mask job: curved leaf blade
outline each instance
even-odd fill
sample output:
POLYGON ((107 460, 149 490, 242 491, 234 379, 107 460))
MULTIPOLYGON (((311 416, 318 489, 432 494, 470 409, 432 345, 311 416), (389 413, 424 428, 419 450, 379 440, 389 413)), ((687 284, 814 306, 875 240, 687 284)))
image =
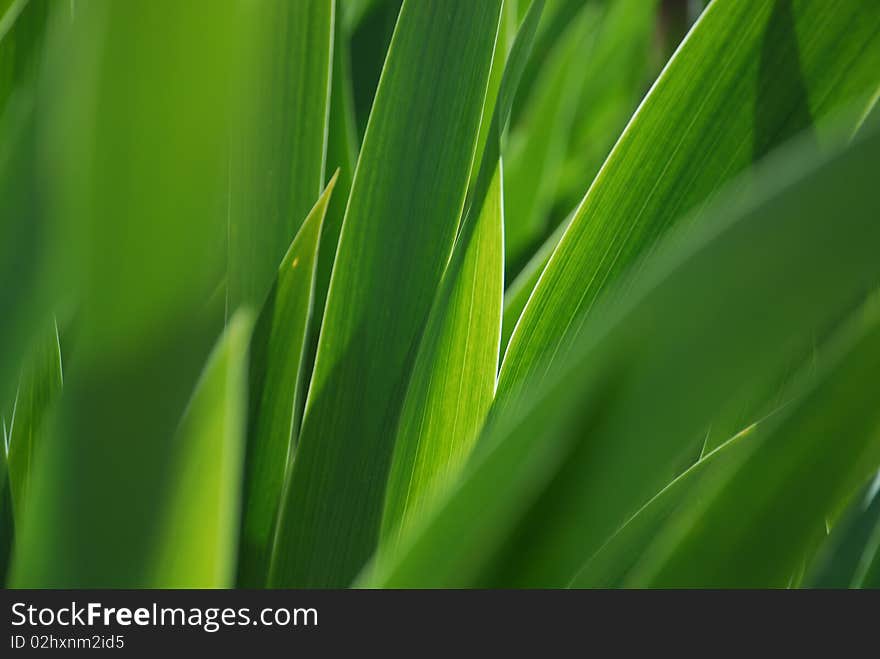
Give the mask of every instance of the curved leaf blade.
POLYGON ((753 450, 723 484, 714 484, 702 505, 677 515, 655 541, 652 549, 628 581, 628 585, 659 587, 786 587, 799 566, 817 544, 817 534, 825 532, 823 521, 880 467, 880 412, 873 389, 865 384, 875 381, 880 368, 880 306, 870 319, 862 320, 841 355, 810 392, 780 416, 784 419, 757 430, 753 450))
POLYGON ((238 565, 238 579, 240 587, 259 587, 264 585, 268 571, 270 552, 285 471, 291 457, 299 422, 298 412, 304 384, 303 362, 307 328, 312 311, 319 246, 323 223, 336 181, 333 177, 303 223, 279 266, 275 282, 258 318, 251 344, 251 364, 249 372, 250 410, 248 417, 247 445, 243 494, 243 515, 238 565))
POLYGON ((652 258, 628 286, 629 294, 603 306, 567 361, 524 395, 521 406, 491 412, 489 422, 461 481, 392 562, 379 559, 367 584, 393 587, 525 585, 564 586, 613 533, 674 476, 695 435, 708 424, 719 405, 769 370, 778 368, 810 341, 803 329, 833 323, 878 284, 880 265, 874 253, 880 234, 876 219, 879 209, 870 174, 880 161, 880 134, 874 133, 837 153, 817 159, 801 147, 766 164, 747 198, 737 194, 713 204, 699 231, 686 233, 652 258))
POLYGON ((150 585, 159 588, 228 588, 234 584, 236 549, 246 432, 248 349, 252 323, 249 313, 239 312, 233 317, 208 359, 176 435, 177 451, 171 468, 165 509, 166 516, 158 529, 154 571, 150 585))
POLYGON ((241 131, 235 135, 229 167, 230 190, 228 204, 228 307, 230 314, 243 303, 258 308, 275 278, 276 268, 323 186, 330 97, 335 0, 298 0, 294 2, 241 2, 241 22, 251 48, 248 57, 253 66, 241 96, 243 100, 241 131))
POLYGON ((462 466, 478 436, 494 396, 498 361, 503 283, 503 201, 502 166, 499 162, 475 226, 458 244, 431 311, 402 408, 385 498, 382 526, 382 541, 393 546, 398 535, 415 519, 419 518, 462 466))
POLYGON ((378 539, 384 489, 391 458, 393 433, 414 356, 434 294, 451 251, 465 195, 500 14, 500 0, 476 3, 464 0, 431 4, 409 0, 403 4, 368 124, 341 233, 298 447, 282 509, 269 585, 298 586, 346 586, 372 552, 378 539))
POLYGON ((819 141, 826 141, 827 118, 835 110, 856 103, 866 104, 880 85, 880 5, 869 8, 817 0, 766 2, 762 0, 716 0, 707 8, 639 108, 588 191, 533 293, 511 338, 502 365, 499 386, 499 404, 516 401, 516 393, 529 378, 540 377, 579 332, 600 294, 633 264, 643 257, 684 213, 705 203, 723 184, 788 137, 812 126, 819 141))

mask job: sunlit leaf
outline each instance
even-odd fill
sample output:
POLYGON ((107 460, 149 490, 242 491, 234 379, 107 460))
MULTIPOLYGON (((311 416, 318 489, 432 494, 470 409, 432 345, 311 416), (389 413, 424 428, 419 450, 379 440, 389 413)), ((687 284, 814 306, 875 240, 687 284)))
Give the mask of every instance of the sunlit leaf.
POLYGON ((283 506, 270 584, 290 586, 346 586, 372 552, 378 537, 384 491, 393 447, 393 435, 416 350, 436 290, 452 248, 465 195, 500 14, 500 0, 475 3, 468 0, 434 3, 407 0, 403 5, 375 99, 357 167, 337 251, 299 443, 283 506))

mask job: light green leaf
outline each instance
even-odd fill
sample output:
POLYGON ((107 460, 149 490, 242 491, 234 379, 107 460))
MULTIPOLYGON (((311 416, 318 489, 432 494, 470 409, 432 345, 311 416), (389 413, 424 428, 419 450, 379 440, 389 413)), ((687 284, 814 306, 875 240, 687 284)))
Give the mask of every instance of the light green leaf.
POLYGON ((826 119, 838 108, 867 103, 880 84, 880 4, 838 3, 822 0, 768 3, 763 0, 717 0, 708 7, 648 94, 591 186, 571 224, 554 253, 511 338, 499 377, 499 404, 516 404, 516 392, 530 377, 540 377, 551 360, 558 357, 581 328, 600 294, 643 257, 684 213, 705 203, 723 184, 793 134, 812 127, 818 142, 829 142, 830 134, 826 119))
POLYGON ((812 340, 805 328, 831 325, 878 284, 880 264, 875 255, 880 233, 876 218, 880 208, 871 174, 880 162, 880 134, 874 133, 831 155, 819 158, 804 145, 772 160, 755 175, 749 195, 741 195, 741 185, 704 211, 708 215, 692 230, 667 243, 621 290, 629 293, 603 303, 568 358, 525 393, 519 406, 493 411, 464 476, 436 512, 419 526, 395 561, 378 562, 361 583, 386 586, 565 586, 606 540, 680 472, 681 457, 692 451, 693 439, 724 401, 746 389, 764 373, 777 370, 812 340))
POLYGON ((234 584, 236 552, 242 484, 247 408, 248 348, 252 323, 248 312, 238 312, 232 318, 209 358, 175 437, 176 448, 174 461, 169 467, 168 492, 164 509, 166 516, 159 524, 155 554, 155 571, 149 586, 163 588, 228 588, 234 584))
POLYGON ((499 338, 504 280, 503 188, 501 141, 516 91, 534 39, 545 1, 539 0, 531 4, 507 58, 502 79, 494 91, 493 111, 482 152, 483 157, 469 194, 469 203, 456 244, 433 303, 405 397, 395 442, 382 522, 382 538, 392 549, 408 522, 420 516, 444 487, 457 475, 481 429, 493 397, 498 370, 499 338))
POLYGON ((475 3, 468 0, 435 3, 407 0, 403 5, 380 82, 360 156, 343 225, 297 451, 282 511, 270 584, 286 586, 347 586, 374 549, 378 538, 385 484, 391 460, 394 432, 418 343, 435 293, 452 248, 465 195, 500 14, 500 0, 475 3))
POLYGON ((542 273, 572 218, 572 214, 562 222, 535 252, 510 285, 505 289, 501 344, 501 352, 504 353, 511 335, 542 273))
POLYGON ((823 521, 880 467, 880 411, 873 387, 867 386, 880 372, 880 307, 876 308, 872 318, 861 320, 830 368, 821 376, 815 388, 779 416, 780 420, 757 429, 752 451, 728 478, 710 485, 701 505, 693 505, 671 520, 626 583, 633 586, 686 587, 785 587, 825 530, 823 521))
POLYGON ((228 228, 229 270, 229 313, 243 303, 258 308, 274 280, 277 266, 323 186, 331 80, 331 65, 333 45, 334 0, 297 0, 241 3, 241 28, 253 50, 247 55, 253 66, 241 95, 244 100, 240 132, 235 135, 229 170, 228 228))
POLYGON ((545 2, 538 0, 532 4, 515 39, 493 99, 490 126, 486 129, 483 156, 470 193, 469 205, 451 257, 431 309, 402 408, 386 492, 381 532, 383 542, 393 549, 408 523, 424 514, 438 494, 457 475, 481 429, 494 394, 498 363, 503 280, 503 169, 500 157, 502 138, 516 90, 529 54, 545 2))
POLYGON ((63 380, 59 337, 57 324, 53 321, 50 331, 46 332, 28 359, 20 381, 9 425, 8 436, 8 474, 16 520, 24 520, 31 476, 35 467, 35 461, 39 453, 46 417, 60 392, 63 380))
POLYGON ((19 529, 12 583, 29 587, 140 586, 148 583, 156 533, 165 502, 168 469, 175 457, 174 431, 216 335, 218 320, 205 311, 205 302, 222 277, 224 181, 240 67, 245 68, 238 17, 231 3, 220 3, 207 13, 200 4, 167 0, 139 3, 98 0, 77 4, 75 21, 59 21, 47 42, 45 101, 35 118, 53 156, 40 194, 55 222, 73 227, 66 248, 78 257, 64 284, 78 295, 76 343, 53 425, 29 487, 27 520, 19 529))
POLYGON ((341 229, 355 168, 359 146, 354 114, 349 45, 340 20, 335 20, 332 82, 328 131, 327 172, 337 172, 335 190, 329 202, 321 233, 315 285, 313 311, 309 324, 306 352, 304 356, 304 372, 308 378, 312 373, 331 275, 341 229))
POLYGON ((503 283, 503 251, 502 168, 500 160, 475 225, 456 247, 456 252, 445 275, 427 323, 402 408, 385 498, 382 526, 382 541, 393 546, 408 524, 421 517, 461 468, 478 436, 494 396, 498 363, 503 283))
POLYGON ((278 269, 276 280, 258 318, 251 345, 251 364, 249 373, 250 411, 248 417, 247 450, 243 496, 244 505, 240 548, 238 582, 241 587, 259 587, 264 585, 268 571, 270 552, 284 476, 298 431, 300 402, 305 382, 302 370, 306 331, 311 314, 318 251, 322 225, 336 180, 334 176, 297 233, 278 269))

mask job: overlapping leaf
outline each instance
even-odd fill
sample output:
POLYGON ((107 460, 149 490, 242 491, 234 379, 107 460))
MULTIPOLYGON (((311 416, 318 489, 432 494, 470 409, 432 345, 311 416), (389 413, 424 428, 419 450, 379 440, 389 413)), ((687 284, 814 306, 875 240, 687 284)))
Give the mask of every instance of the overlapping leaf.
POLYGON ((330 93, 335 0, 298 0, 294 2, 241 2, 240 27, 250 48, 247 58, 252 68, 246 79, 247 87, 240 93, 243 100, 242 120, 238 126, 228 167, 229 187, 228 199, 229 301, 230 312, 243 303, 258 308, 273 282, 277 266, 323 186, 330 93))
POLYGON ((298 429, 300 402, 305 381, 302 371, 307 327, 311 316, 320 237, 323 222, 336 180, 334 176, 303 223, 278 269, 276 280, 258 318, 252 342, 249 376, 250 404, 243 503, 244 507, 239 556, 239 584, 244 587, 258 587, 265 584, 283 479, 298 429))
POLYGON ((239 67, 245 65, 234 7, 225 3, 206 13, 200 5, 167 0, 145 3, 79 2, 71 32, 59 25, 47 47, 47 90, 38 123, 55 155, 41 195, 58 222, 77 228, 65 248, 79 257, 80 269, 69 273, 65 285, 79 295, 77 343, 57 412, 57 419, 30 487, 27 519, 20 530, 12 583, 36 586, 139 586, 148 582, 155 535, 164 511, 168 466, 175 461, 173 433, 214 338, 217 319, 207 317, 204 303, 219 280, 222 267, 224 180, 239 67))
POLYGON ((722 185, 794 133, 811 128, 820 143, 829 140, 828 118, 836 109, 860 103, 863 109, 880 84, 880 41, 875 37, 880 26, 880 5, 841 4, 823 0, 765 2, 761 0, 717 0, 708 7, 648 94, 591 186, 568 230, 554 253, 511 338, 503 363, 499 384, 500 403, 513 402, 522 383, 539 376, 579 331, 602 291, 645 255, 685 212, 706 202, 722 185))
POLYGON ((396 561, 378 562, 364 582, 387 586, 566 585, 589 557, 628 519, 677 474, 682 456, 691 451, 692 438, 705 426, 721 403, 767 373, 777 369, 812 340, 804 328, 831 325, 878 284, 880 265, 874 255, 880 229, 874 220, 880 207, 871 193, 871 172, 880 157, 880 135, 874 132, 838 154, 817 160, 802 148, 774 160, 754 180, 752 193, 711 206, 700 230, 672 243, 643 268, 617 304, 605 303, 569 360, 523 398, 521 406, 494 412, 463 480, 431 519, 427 520, 396 561))
POLYGON ((9 455, 8 459, 9 479, 16 519, 24 520, 31 476, 35 466, 48 415, 60 391, 63 380, 60 347, 57 324, 53 323, 30 357, 20 380, 7 434, 9 455))
MULTIPOLYGON (((479 433, 494 394, 498 363, 503 281, 503 168, 500 158, 502 138, 520 76, 527 61, 544 5, 543 0, 532 3, 512 46, 509 59, 505 58, 504 74, 496 90, 490 125, 482 131, 487 139, 469 196, 469 203, 455 246, 434 300, 404 400, 386 492, 381 537, 392 548, 407 523, 422 516, 438 493, 456 476, 479 433)), ((496 43, 496 59, 504 45, 496 43)))
POLYGON ((209 358, 175 437, 176 455, 169 469, 165 515, 159 524, 152 577, 147 586, 166 588, 228 588, 234 584, 235 567, 246 437, 248 349, 252 323, 248 312, 238 312, 232 318, 209 358))
POLYGON ((780 415, 779 421, 757 429, 753 450, 727 479, 717 479, 708 486, 702 505, 693 505, 672 519, 652 544, 651 549, 626 583, 640 586, 785 587, 815 549, 818 538, 825 534, 824 522, 880 465, 880 409, 871 388, 865 386, 880 370, 880 306, 869 318, 860 321, 838 356, 810 392, 780 415))
POLYGON ((470 171, 500 13, 500 1, 426 3, 408 0, 403 5, 381 78, 360 155, 338 247, 299 444, 285 498, 270 578, 271 585, 302 586, 343 586, 351 580, 372 551, 378 538, 384 490, 393 447, 393 436, 416 349, 456 233, 470 171))

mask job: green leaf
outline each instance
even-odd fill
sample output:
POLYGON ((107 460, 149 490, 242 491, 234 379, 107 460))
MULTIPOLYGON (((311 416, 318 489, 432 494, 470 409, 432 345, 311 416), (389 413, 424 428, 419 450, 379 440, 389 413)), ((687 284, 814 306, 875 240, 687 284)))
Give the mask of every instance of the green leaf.
POLYGON ((708 7, 646 97, 588 191, 576 215, 554 253, 511 338, 499 377, 499 404, 516 404, 516 393, 530 377, 540 377, 548 361, 559 357, 587 319, 601 293, 650 251, 685 212, 703 205, 723 184, 791 135, 811 127, 818 142, 828 142, 833 130, 826 119, 837 109, 867 103, 880 84, 880 5, 842 5, 824 0, 767 3, 761 0, 717 0, 708 7))
POLYGON ((10 485, 7 472, 6 433, 4 424, 3 433, 3 445, 0 449, 0 583, 6 584, 8 570, 14 539, 14 518, 10 485))
POLYGON ((693 439, 725 400, 748 388, 767 371, 776 371, 813 339, 805 328, 826 326, 837 320, 880 281, 878 205, 871 174, 880 162, 880 134, 874 133, 829 156, 817 157, 812 148, 800 147, 771 160, 753 178, 750 193, 743 196, 740 185, 704 211, 707 215, 692 230, 667 243, 618 290, 626 294, 603 302, 566 360, 524 393, 520 406, 494 410, 464 476, 433 515, 421 523, 396 560, 378 560, 361 582, 384 586, 565 586, 606 540, 680 472, 681 458, 693 450, 693 439))
POLYGON ((299 443, 282 510, 270 584, 285 586, 346 586, 374 550, 378 537, 385 483, 390 465, 394 432, 418 343, 456 234, 474 150, 500 12, 500 0, 475 3, 468 0, 434 3, 407 0, 403 5, 380 82, 357 167, 337 253, 299 443))
POLYGON ((403 404, 385 498, 381 540, 393 546, 397 538, 413 520, 421 517, 437 496, 459 472, 478 436, 494 396, 498 363, 503 281, 503 251, 502 168, 499 162, 475 226, 460 240, 443 280, 429 318, 403 404))
POLYGON ((880 412, 871 383, 880 371, 880 305, 870 318, 861 320, 839 356, 811 391, 784 413, 779 421, 757 429, 752 451, 727 479, 712 485, 702 502, 671 520, 628 581, 629 585, 663 587, 785 587, 824 529, 824 520, 880 467, 880 412))
POLYGON ((53 321, 51 329, 28 358, 27 365, 20 381, 8 430, 8 474, 16 520, 24 520, 31 476, 39 453, 46 418, 60 391, 63 381, 60 346, 57 324, 53 321))
POLYGON ((77 339, 53 423, 29 488, 27 519, 18 531, 12 583, 29 587, 139 586, 150 582, 149 572, 159 520, 164 515, 168 469, 175 459, 174 431, 216 335, 218 320, 207 313, 205 302, 222 278, 226 163, 241 69, 247 67, 237 13, 225 2, 206 12, 200 4, 161 0, 138 4, 105 0, 77 4, 75 22, 59 20, 47 43, 45 102, 35 118, 53 156, 41 185, 53 220, 69 228, 67 249, 78 258, 63 283, 77 295, 77 339))
POLYGON ((806 582, 809 587, 818 588, 843 588, 869 586, 864 578, 869 574, 871 564, 877 560, 877 553, 880 548, 880 498, 876 495, 880 487, 880 476, 875 476, 870 485, 860 492, 842 519, 835 523, 829 535, 818 552, 806 582))
POLYGON ((589 3, 575 18, 551 53, 543 73, 529 102, 524 121, 512 131, 506 155, 508 185, 505 200, 505 259, 516 271, 546 232, 547 216, 555 189, 557 171, 562 162, 585 80, 583 73, 584 63, 589 61, 602 20, 602 9, 589 3))
POLYGON ((542 273, 572 218, 574 214, 570 214, 554 231, 535 252, 510 285, 505 289, 502 325, 501 352, 505 352, 511 335, 542 273))
POLYGON ((308 377, 312 373, 331 275, 341 229, 355 168, 359 146, 354 114, 349 48, 340 20, 335 20, 334 25, 335 32, 334 41, 332 82, 328 131, 327 172, 335 171, 336 180, 335 191, 329 202, 321 233, 315 285, 313 312, 309 323, 306 352, 304 358, 304 372, 308 377))
MULTIPOLYGON (((651 82, 656 78, 657 74, 649 64, 656 51, 657 0, 619 0, 608 5, 592 52, 583 72, 585 79, 568 145, 566 161, 557 174, 554 206, 558 211, 566 212, 575 207, 583 196, 585 182, 592 181, 639 104, 651 82)), ((554 224, 558 218, 551 216, 550 223, 554 224)))
POLYGON ((383 542, 393 548, 409 522, 418 518, 459 471, 478 436, 494 395, 499 355, 499 339, 503 290, 503 167, 500 158, 502 137, 520 77, 529 55, 544 4, 543 0, 532 3, 514 42, 492 102, 493 112, 480 162, 464 220, 428 318, 402 408, 386 492, 381 534, 383 542))
MULTIPOLYGON (((495 109, 508 60, 508 56, 518 34, 518 6, 516 0, 507 0, 503 2, 500 23, 493 56, 486 96, 483 106, 480 126, 475 153, 474 163, 482 163, 484 151, 488 141, 495 109)), ((541 5, 536 8, 538 19, 544 6, 544 0, 534 3, 530 0, 527 4, 530 10, 534 5, 541 5)), ((475 186, 481 167, 473 167, 471 173, 471 186, 475 186)), ((533 32, 538 26, 526 28, 533 32)))
POLYGON ((0 280, 16 284, 0 287, 0 306, 3 310, 3 321, 0 325, 0 399, 4 408, 13 399, 23 356, 32 348, 33 336, 51 313, 59 293, 55 276, 66 269, 69 246, 60 239, 56 240, 57 227, 41 202, 47 198, 44 186, 45 173, 40 167, 38 138, 36 125, 38 89, 46 54, 44 46, 52 15, 59 10, 43 0, 15 0, 6 7, 0 18, 0 171, 0 196, 3 200, 3 212, 0 216, 0 280), (52 249, 63 244, 67 249, 52 249))
POLYGON ((356 124, 358 135, 363 136, 368 122, 378 85, 394 30, 400 14, 402 0, 378 0, 373 2, 371 8, 349 34, 350 61, 352 69, 353 96, 356 124))
POLYGON ((299 426, 298 412, 304 381, 302 370, 306 333, 312 309, 315 276, 321 228, 336 180, 334 176, 297 233, 278 269, 276 280, 258 318, 251 345, 250 387, 250 412, 248 416, 247 451, 243 497, 244 505, 240 548, 238 582, 241 587, 259 587, 264 585, 268 573, 269 557, 284 475, 299 426))
POLYGON ((660 532, 669 518, 681 508, 690 505, 696 505, 703 493, 701 488, 727 476, 748 454, 753 428, 751 427, 710 452, 666 486, 618 529, 583 566, 568 586, 574 588, 602 588, 621 587, 625 584, 627 576, 656 535, 660 532))
POLYGON ((277 266, 323 186, 330 94, 335 0, 298 0, 294 2, 241 2, 241 23, 253 50, 247 55, 253 66, 242 94, 244 105, 240 133, 236 134, 229 169, 230 188, 228 201, 229 305, 230 312, 243 303, 258 308, 274 280, 277 266))
POLYGON ((154 571, 149 586, 163 588, 229 588, 234 584, 236 551, 242 483, 247 409, 248 350, 252 321, 247 312, 238 312, 232 318, 209 358, 175 437, 177 447, 174 461, 169 467, 169 477, 164 519, 158 525, 154 571))

